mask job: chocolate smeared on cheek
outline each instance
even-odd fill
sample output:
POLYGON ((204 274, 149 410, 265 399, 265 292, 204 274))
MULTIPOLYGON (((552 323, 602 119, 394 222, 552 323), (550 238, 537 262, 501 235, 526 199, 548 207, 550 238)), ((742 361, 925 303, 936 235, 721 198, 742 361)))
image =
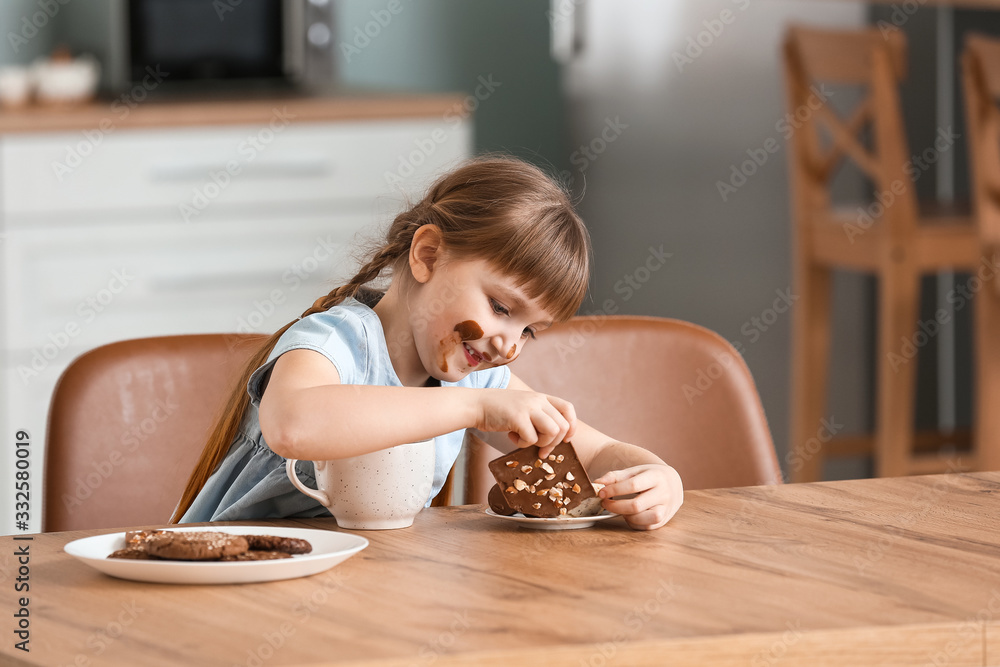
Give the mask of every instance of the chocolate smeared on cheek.
POLYGON ((509 360, 513 358, 515 354, 516 350, 516 345, 512 345, 512 346, 506 355, 506 359, 509 360))
POLYGON ((453 351, 455 347, 461 344, 460 337, 455 334, 451 334, 441 339, 438 346, 439 364, 442 372, 448 372, 448 366, 447 357, 453 351))
POLYGON ((492 355, 490 355, 488 351, 483 351, 482 354, 484 358, 487 362, 492 362, 493 360, 492 355))
POLYGON ((468 320, 460 323, 455 326, 454 331, 458 332, 461 341, 477 340, 482 338, 483 334, 483 330, 478 323, 472 320, 468 320))

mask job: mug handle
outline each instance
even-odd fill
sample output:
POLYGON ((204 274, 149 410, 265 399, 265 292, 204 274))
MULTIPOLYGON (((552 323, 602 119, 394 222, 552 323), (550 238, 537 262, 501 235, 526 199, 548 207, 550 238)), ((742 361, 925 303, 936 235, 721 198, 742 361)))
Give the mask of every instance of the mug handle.
POLYGON ((313 499, 318 501, 324 506, 330 508, 330 501, 329 497, 325 492, 305 486, 297 476, 295 468, 296 459, 287 459, 286 464, 286 472, 288 477, 296 489, 313 499))

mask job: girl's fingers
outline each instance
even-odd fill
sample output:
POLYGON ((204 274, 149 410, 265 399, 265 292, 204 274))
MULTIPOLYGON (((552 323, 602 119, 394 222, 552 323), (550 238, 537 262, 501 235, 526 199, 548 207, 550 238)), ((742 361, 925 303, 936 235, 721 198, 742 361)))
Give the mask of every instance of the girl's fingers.
POLYGON ((613 470, 593 481, 607 485, 598 493, 602 500, 602 506, 608 511, 623 515, 630 527, 639 530, 650 530, 664 526, 683 504, 683 491, 676 473, 669 466, 651 465, 642 465, 620 470, 613 470), (670 479, 671 475, 677 480, 673 485, 670 479))
POLYGON ((671 514, 668 508, 663 505, 657 505, 633 515, 625 516, 626 521, 631 528, 639 530, 652 530, 663 526, 670 519, 671 514))
POLYGON ((569 424, 564 415, 553 406, 549 405, 546 410, 546 414, 552 419, 559 429, 553 435, 553 445, 557 445, 566 440, 566 434, 569 429, 569 424))
POLYGON ((656 478, 653 472, 647 471, 641 471, 633 476, 618 480, 610 484, 606 484, 600 492, 601 498, 608 498, 642 492, 653 488, 656 484, 656 478))
POLYGON ((607 498, 602 501, 602 506, 610 512, 626 516, 634 515, 649 509, 648 501, 639 496, 639 497, 628 499, 609 499, 607 498))
POLYGON ((535 444, 538 440, 538 434, 531 419, 526 418, 514 424, 515 429, 512 433, 512 439, 519 448, 535 444))
POLYGON ((575 433, 577 419, 574 406, 570 402, 560 398, 552 396, 547 396, 548 400, 559 412, 566 421, 568 426, 567 431, 563 440, 571 440, 575 433))
POLYGON ((563 442, 567 439, 566 435, 570 428, 570 425, 564 414, 551 404, 548 404, 543 408, 545 416, 552 421, 556 428, 552 431, 545 434, 551 438, 540 450, 539 453, 540 458, 546 458, 552 451, 555 447, 563 442))
POLYGON ((593 481, 601 484, 609 485, 622 480, 626 479, 635 475, 639 471, 619 470, 614 470, 606 473, 600 477, 591 481, 593 481))
POLYGON ((559 425, 553 417, 543 412, 535 416, 532 421, 536 432, 538 436, 536 443, 542 448, 552 446, 559 443, 554 442, 554 438, 560 431, 559 425))

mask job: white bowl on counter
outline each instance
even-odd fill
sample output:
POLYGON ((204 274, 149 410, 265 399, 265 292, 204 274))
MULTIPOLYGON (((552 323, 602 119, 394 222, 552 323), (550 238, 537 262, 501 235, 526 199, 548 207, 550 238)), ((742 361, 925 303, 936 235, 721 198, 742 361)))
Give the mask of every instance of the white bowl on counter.
POLYGON ((30 103, 33 85, 31 72, 27 67, 12 65, 0 67, 0 106, 7 108, 18 108, 26 106, 30 103))
POLYGON ((39 60, 32 65, 31 70, 37 102, 44 104, 71 104, 83 102, 93 98, 97 90, 100 74, 100 64, 93 56, 83 55, 71 60, 39 60))

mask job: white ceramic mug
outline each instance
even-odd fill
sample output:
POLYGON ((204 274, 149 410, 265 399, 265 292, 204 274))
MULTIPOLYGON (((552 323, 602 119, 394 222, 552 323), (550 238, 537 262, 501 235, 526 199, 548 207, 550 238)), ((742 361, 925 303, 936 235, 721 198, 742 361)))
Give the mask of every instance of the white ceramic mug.
POLYGON ((404 528, 410 526, 416 516, 426 503, 432 489, 435 466, 435 448, 434 439, 401 445, 350 458, 314 462, 318 489, 313 489, 304 485, 295 472, 295 459, 287 459, 286 472, 293 485, 300 491, 328 508, 341 528, 370 530, 404 528))

